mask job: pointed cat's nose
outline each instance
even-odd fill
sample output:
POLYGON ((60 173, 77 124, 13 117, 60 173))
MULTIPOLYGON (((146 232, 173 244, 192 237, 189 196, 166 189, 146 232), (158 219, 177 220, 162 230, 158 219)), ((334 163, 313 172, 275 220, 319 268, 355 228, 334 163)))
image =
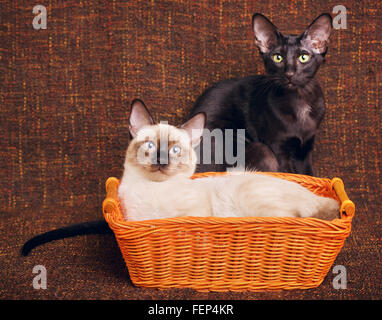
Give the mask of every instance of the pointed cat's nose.
POLYGON ((168 153, 165 151, 158 151, 157 154, 157 165, 160 165, 162 167, 167 167, 168 165, 168 153))

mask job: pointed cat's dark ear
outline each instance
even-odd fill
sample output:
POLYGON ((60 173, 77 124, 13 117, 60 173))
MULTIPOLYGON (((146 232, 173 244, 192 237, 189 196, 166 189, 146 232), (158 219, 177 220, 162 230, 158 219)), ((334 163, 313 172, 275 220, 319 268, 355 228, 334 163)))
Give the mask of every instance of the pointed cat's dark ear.
POLYGON ((201 112, 202 113, 198 113, 191 118, 185 123, 180 127, 185 130, 186 130, 191 140, 192 146, 194 148, 200 143, 201 137, 202 136, 206 121, 206 117, 205 113, 201 112))
POLYGON ((301 43, 309 48, 316 54, 324 54, 326 53, 330 35, 332 30, 332 16, 328 13, 324 13, 317 17, 304 32, 301 37, 301 43))
POLYGON ((138 131, 143 127, 148 125, 152 125, 155 123, 154 122, 147 108, 144 103, 140 100, 138 99, 134 99, 131 106, 131 111, 129 119, 129 129, 131 134, 133 138, 136 136, 138 131))
POLYGON ((259 48, 260 52, 265 53, 269 52, 270 48, 278 43, 278 39, 281 35, 276 26, 266 17, 259 13, 255 13, 252 18, 252 26, 254 34, 256 46, 259 48))

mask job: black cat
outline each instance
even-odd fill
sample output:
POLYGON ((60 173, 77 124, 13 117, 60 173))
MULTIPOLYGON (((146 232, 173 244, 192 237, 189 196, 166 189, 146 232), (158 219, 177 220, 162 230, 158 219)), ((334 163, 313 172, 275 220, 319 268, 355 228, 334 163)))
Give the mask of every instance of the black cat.
MULTIPOLYGON (((328 40, 331 30, 331 18, 329 14, 323 14, 314 21, 301 36, 283 36, 267 18, 260 14, 255 14, 252 19, 256 43, 264 59, 267 75, 250 77, 241 79, 223 81, 208 89, 196 102, 190 117, 199 112, 205 112, 207 116, 207 129, 246 129, 245 145, 246 165, 264 171, 281 171, 313 174, 310 158, 315 134, 325 112, 324 100, 320 87, 313 78, 326 53, 328 40)), ((79 235, 112 233, 105 220, 100 220, 67 226, 36 236, 25 243, 21 253, 26 256, 34 247, 51 241, 79 235)), ((201 164, 198 171, 223 171, 228 167, 227 163, 213 165, 201 164)))
MULTIPOLYGON (((263 75, 223 81, 209 88, 197 101, 190 116, 203 111, 207 116, 206 129, 213 130, 217 128, 223 129, 245 129, 245 138, 238 141, 234 140, 233 146, 240 146, 245 147, 245 167, 264 171, 276 171, 314 175, 311 159, 311 154, 316 133, 325 113, 325 105, 322 91, 317 81, 314 77, 326 54, 328 41, 332 28, 332 17, 328 14, 323 14, 316 18, 306 30, 300 36, 292 35, 285 36, 263 15, 256 13, 252 19, 252 23, 256 44, 264 61, 267 74, 263 75)), ((208 171, 224 171, 231 165, 224 156, 223 162, 215 157, 215 141, 211 138, 211 155, 207 152, 208 158, 202 155, 206 147, 204 140, 200 147, 200 164, 197 170, 201 172, 208 171), (210 156, 212 161, 208 163, 210 156)), ((224 153, 224 143, 219 151, 224 153)))

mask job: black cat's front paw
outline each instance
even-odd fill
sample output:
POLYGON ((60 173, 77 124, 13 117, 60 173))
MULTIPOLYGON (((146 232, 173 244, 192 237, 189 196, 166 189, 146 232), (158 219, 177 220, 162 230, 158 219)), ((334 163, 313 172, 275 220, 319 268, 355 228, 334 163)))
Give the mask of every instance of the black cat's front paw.
POLYGON ((246 165, 246 169, 259 171, 266 172, 277 172, 280 170, 278 162, 274 154, 265 144, 259 143, 252 143, 246 146, 246 151, 245 155, 246 159, 245 161, 246 165))

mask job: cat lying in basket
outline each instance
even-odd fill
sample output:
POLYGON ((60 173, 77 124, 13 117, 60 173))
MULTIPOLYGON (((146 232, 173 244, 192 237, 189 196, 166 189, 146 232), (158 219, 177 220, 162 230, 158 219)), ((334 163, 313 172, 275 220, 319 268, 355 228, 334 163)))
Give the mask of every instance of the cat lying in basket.
MULTIPOLYGON (((245 217, 250 216, 303 217, 315 217, 328 220, 339 218, 339 205, 336 200, 316 195, 297 183, 264 174, 247 171, 226 173, 228 175, 190 180, 195 170, 197 158, 194 148, 199 144, 205 124, 205 113, 199 113, 195 115, 179 128, 165 124, 154 125, 152 118, 142 101, 134 99, 129 120, 131 133, 133 137, 127 149, 123 176, 118 190, 118 194, 124 218, 130 221, 187 216, 245 217)), ((97 220, 68 226, 50 231, 36 236, 27 241, 22 248, 22 254, 26 255, 37 246, 55 240, 78 235, 112 233, 105 220, 97 220)))
POLYGON ((256 216, 299 217, 316 217, 330 220, 339 217, 339 205, 336 200, 316 195, 297 183, 263 174, 246 171, 229 173, 224 176, 190 180, 195 171, 197 160, 197 156, 193 148, 199 144, 205 124, 205 113, 198 113, 179 128, 166 124, 154 124, 153 120, 143 102, 134 99, 130 116, 130 131, 133 138, 127 149, 123 175, 118 191, 122 212, 125 219, 131 221, 189 216, 241 217, 256 216))

